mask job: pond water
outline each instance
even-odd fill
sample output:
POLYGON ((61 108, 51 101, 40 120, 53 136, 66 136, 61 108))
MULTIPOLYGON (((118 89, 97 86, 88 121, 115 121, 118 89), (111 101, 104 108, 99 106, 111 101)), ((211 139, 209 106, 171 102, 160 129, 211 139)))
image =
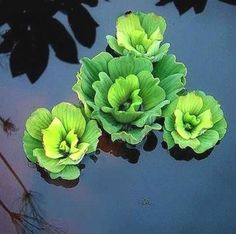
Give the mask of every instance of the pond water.
MULTIPOLYGON (((15 226, 19 227, 22 223, 18 216, 13 214, 18 212, 24 202, 34 201, 41 209, 43 214, 42 223, 47 223, 47 232, 61 233, 104 234, 117 233, 132 234, 146 234, 161 233, 166 234, 193 233, 236 233, 236 126, 234 122, 236 118, 235 106, 236 98, 236 6, 213 0, 209 0, 202 13, 196 15, 192 8, 180 16, 173 2, 162 6, 155 6, 156 1, 132 0, 116 0, 105 1, 101 0, 96 7, 85 6, 98 24, 95 42, 91 48, 82 45, 83 41, 93 43, 93 30, 88 28, 87 38, 80 39, 81 44, 76 42, 79 58, 93 56, 106 48, 106 35, 115 33, 115 21, 118 16, 129 10, 135 11, 154 12, 165 17, 168 26, 165 41, 171 43, 171 52, 177 56, 177 60, 185 63, 188 69, 187 82, 187 90, 200 89, 213 96, 220 102, 228 123, 228 131, 221 143, 214 148, 210 155, 202 160, 175 160, 163 146, 161 133, 150 134, 146 142, 132 149, 126 148, 121 144, 112 144, 105 134, 98 153, 83 159, 84 168, 79 181, 68 183, 50 181, 45 175, 27 162, 22 147, 22 137, 26 120, 32 111, 39 107, 51 108, 60 101, 78 102, 76 95, 71 89, 76 80, 75 75, 79 68, 79 64, 66 63, 56 58, 54 50, 50 47, 48 65, 40 78, 32 85, 25 74, 13 79, 9 65, 9 54, 0 54, 0 93, 1 97, 0 114, 5 119, 9 118, 18 130, 9 135, 0 128, 0 150, 1 154, 0 173, 0 199, 6 209, 0 209, 0 232, 6 234, 15 233, 15 226), (23 196, 33 190, 31 198, 23 196), (7 160, 13 171, 1 159, 7 160)), ((71 36, 73 35, 65 14, 58 12, 53 16, 61 21, 71 36)), ((31 225, 24 222, 23 227, 29 231, 34 229, 34 220, 31 225)), ((83 24, 89 23, 81 18, 83 24)))

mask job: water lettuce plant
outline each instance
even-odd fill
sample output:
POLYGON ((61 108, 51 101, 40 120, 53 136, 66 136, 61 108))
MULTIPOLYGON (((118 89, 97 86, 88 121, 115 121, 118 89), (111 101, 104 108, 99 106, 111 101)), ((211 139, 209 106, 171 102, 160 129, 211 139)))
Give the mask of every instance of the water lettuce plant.
POLYGON ((120 16, 117 20, 116 28, 117 30, 116 37, 109 35, 107 37, 107 41, 110 47, 116 52, 121 55, 125 55, 130 52, 134 54, 139 57, 145 57, 149 59, 153 62, 159 61, 168 51, 170 45, 167 43, 160 45, 163 40, 163 36, 166 29, 166 23, 163 17, 157 15, 153 13, 146 14, 141 12, 133 12, 120 16))
POLYGON ((77 165, 78 165, 85 155, 96 150, 98 139, 101 134, 101 130, 99 129, 95 120, 88 120, 83 113, 84 110, 69 103, 63 102, 54 107, 51 112, 44 108, 40 108, 33 112, 26 122, 26 128, 23 139, 23 147, 27 157, 30 161, 37 164, 49 173, 50 177, 53 179, 60 177, 66 180, 72 180, 77 179, 80 175, 80 171, 77 165))
POLYGON ((122 140, 131 144, 137 144, 152 130, 161 130, 161 125, 155 122, 162 114, 162 107, 169 103, 169 100, 166 100, 166 94, 164 89, 159 86, 160 80, 152 75, 153 67, 151 61, 145 58, 138 58, 130 55, 113 58, 109 53, 103 52, 92 58, 83 58, 81 61, 82 64, 81 69, 77 76, 78 80, 72 89, 77 92, 79 98, 87 108, 91 110, 91 117, 99 121, 102 126, 111 136, 112 141, 118 140, 122 140))
POLYGON ((213 148, 217 142, 223 138, 226 132, 227 124, 222 111, 218 102, 211 96, 206 95, 201 91, 188 92, 185 96, 181 96, 170 104, 166 110, 165 113, 166 116, 164 126, 164 133, 163 137, 168 146, 168 149, 171 149, 174 145, 178 145, 182 149, 189 147, 195 152, 199 154, 203 153, 209 149, 213 148))

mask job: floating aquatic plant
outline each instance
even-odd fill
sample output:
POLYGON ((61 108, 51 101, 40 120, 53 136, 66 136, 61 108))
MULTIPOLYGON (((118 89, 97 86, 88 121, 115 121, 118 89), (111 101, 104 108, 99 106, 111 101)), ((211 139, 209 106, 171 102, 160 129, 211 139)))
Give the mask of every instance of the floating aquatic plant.
POLYGON ((47 171, 52 179, 60 178, 67 180, 73 180, 78 178, 80 174, 80 170, 77 166, 83 158, 86 153, 90 153, 96 150, 98 139, 101 134, 101 130, 99 129, 95 120, 87 120, 83 113, 83 110, 71 104, 63 102, 54 107, 51 112, 44 108, 40 108, 33 112, 26 123, 26 128, 23 139, 24 150, 28 158, 31 162, 36 163, 41 167, 47 171))
POLYGON ((186 66, 182 63, 176 61, 176 59, 175 55, 164 55, 162 59, 160 61, 153 64, 153 73, 152 71, 153 76, 160 79, 160 81, 159 86, 160 86, 165 90, 166 94, 166 99, 171 101, 177 98, 179 93, 184 90, 186 82, 186 78, 187 70, 186 66))
POLYGON ((213 148, 219 140, 223 138, 226 132, 227 124, 222 111, 218 102, 211 96, 206 96, 203 92, 199 91, 193 91, 184 96, 181 96, 177 99, 171 103, 165 111, 164 135, 163 136, 164 140, 167 144, 170 150, 174 145, 178 145, 182 149, 189 147, 193 149, 193 151, 199 154, 203 153, 209 149, 213 148))
POLYGON ((131 55, 114 58, 108 53, 103 52, 91 59, 87 58, 81 59, 82 66, 78 78, 78 82, 74 85, 73 90, 77 92, 79 99, 83 102, 85 106, 89 106, 92 111, 91 117, 99 121, 105 130, 111 135, 112 141, 118 140, 122 140, 131 144, 138 144, 151 130, 161 130, 161 125, 155 122, 162 114, 162 107, 170 102, 166 99, 166 95, 164 89, 159 86, 160 80, 152 76, 153 66, 151 61, 145 58, 137 58, 131 55))
POLYGON ((129 52, 133 53, 139 57, 145 57, 149 59, 153 62, 159 61, 168 51, 170 45, 167 43, 160 45, 163 40, 163 36, 166 29, 166 23, 163 17, 157 15, 153 13, 146 14, 141 12, 136 12, 134 13, 128 13, 119 17, 117 21, 116 29, 117 28, 116 38, 112 36, 108 35, 107 37, 107 41, 110 47, 116 52, 121 55, 125 55, 129 52))

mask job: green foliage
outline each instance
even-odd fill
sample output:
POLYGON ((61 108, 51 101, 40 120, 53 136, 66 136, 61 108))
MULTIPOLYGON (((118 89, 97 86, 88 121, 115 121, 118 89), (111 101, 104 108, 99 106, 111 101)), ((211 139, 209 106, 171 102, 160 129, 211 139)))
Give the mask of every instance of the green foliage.
POLYGON ((211 96, 206 96, 203 92, 199 91, 188 92, 186 96, 181 96, 170 104, 166 110, 165 113, 166 116, 164 126, 164 133, 163 137, 170 150, 176 143, 182 149, 189 147, 193 149, 197 153, 203 153, 209 149, 215 146, 216 143, 223 138, 226 132, 227 124, 223 115, 223 111, 221 110, 220 106, 216 100, 211 96))
POLYGON ((123 56, 118 58, 114 58, 106 52, 103 52, 92 59, 85 58, 81 60, 82 66, 80 72, 77 76, 78 82, 74 85, 73 89, 78 95, 84 104, 89 106, 91 110, 91 117, 97 120, 102 126, 111 136, 112 140, 122 140, 131 144, 137 144, 152 130, 160 130, 161 126, 155 122, 162 114, 162 107, 169 103, 169 100, 166 100, 166 94, 164 89, 159 86, 160 80, 152 76, 153 68, 151 61, 145 58, 137 58, 131 55, 123 56))
POLYGON ((116 38, 112 36, 108 35, 107 37, 107 41, 110 47, 116 52, 121 55, 125 55, 128 53, 132 53, 139 57, 144 57, 149 59, 154 62, 161 60, 164 55, 167 54, 170 45, 168 43, 161 45, 163 38, 164 33, 166 29, 166 23, 163 17, 157 15, 153 13, 146 14, 141 12, 136 12, 123 15, 118 18, 116 27, 117 29, 116 38))
POLYGON ((26 122, 26 128, 23 139, 23 145, 27 158, 32 162, 37 164, 49 173, 49 174, 52 179, 60 178, 67 180, 73 180, 78 178, 80 174, 80 171, 77 165, 83 159, 84 155, 92 152, 96 150, 98 139, 101 134, 101 130, 99 129, 95 120, 88 120, 83 114, 82 110, 69 103, 62 102, 54 107, 51 112, 44 108, 40 108, 33 112, 26 122))

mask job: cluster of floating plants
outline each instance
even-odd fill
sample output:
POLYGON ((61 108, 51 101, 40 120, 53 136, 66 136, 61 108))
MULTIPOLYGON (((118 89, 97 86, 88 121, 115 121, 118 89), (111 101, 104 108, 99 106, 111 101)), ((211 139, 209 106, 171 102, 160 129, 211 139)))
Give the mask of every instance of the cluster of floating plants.
POLYGON ((85 155, 95 151, 101 134, 98 125, 111 136, 112 141, 121 141, 134 145, 140 143, 151 130, 163 130, 163 139, 167 143, 168 149, 172 149, 176 145, 182 149, 190 148, 196 153, 201 154, 214 147, 217 142, 223 138, 227 125, 220 106, 216 100, 200 91, 187 92, 185 89, 187 69, 183 63, 177 62, 174 55, 168 54, 169 44, 163 42, 166 25, 164 18, 153 13, 146 14, 139 12, 134 13, 130 12, 118 18, 116 36, 106 36, 110 48, 114 50, 115 56, 107 52, 101 52, 92 59, 86 58, 81 59, 81 68, 77 75, 77 81, 73 88, 83 105, 78 107, 68 103, 62 103, 55 106, 51 112, 43 108, 35 110, 26 122, 26 129, 23 140, 24 149, 28 159, 32 162, 37 164, 48 172, 52 179, 60 178, 70 180, 78 178, 80 174, 78 165, 85 155), (164 118, 164 126, 161 125, 159 120, 164 118))

